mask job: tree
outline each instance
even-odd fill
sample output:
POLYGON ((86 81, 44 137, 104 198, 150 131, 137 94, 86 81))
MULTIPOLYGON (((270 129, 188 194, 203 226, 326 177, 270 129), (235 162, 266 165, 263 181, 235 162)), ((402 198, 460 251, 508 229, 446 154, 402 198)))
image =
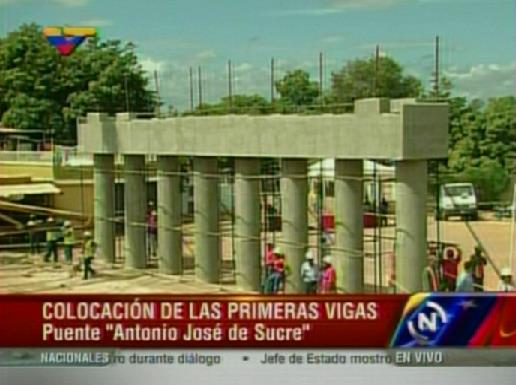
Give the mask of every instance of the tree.
POLYGON ((257 94, 251 95, 243 95, 233 95, 230 101, 230 97, 222 97, 218 103, 210 104, 204 102, 201 108, 197 107, 194 111, 185 113, 184 115, 213 115, 236 114, 242 114, 259 115, 266 114, 271 112, 271 105, 265 98, 257 94))
POLYGON ((314 104, 314 103, 319 95, 319 87, 317 82, 311 81, 308 73, 300 69, 295 69, 297 70, 288 71, 283 78, 275 82, 276 88, 280 95, 280 103, 281 103, 287 106, 308 106, 314 104))
POLYGON ((450 111, 448 162, 445 170, 448 174, 448 181, 466 181, 474 183, 479 190, 479 195, 482 200, 487 201, 497 200, 507 187, 514 165, 515 143, 515 119, 516 99, 512 96, 488 99, 487 105, 477 99, 470 101, 462 97, 453 98, 449 99, 450 111))
POLYGON ((147 88, 147 80, 130 43, 124 44, 116 40, 101 41, 97 38, 91 38, 71 55, 66 57, 59 55, 56 49, 47 42, 40 27, 35 24, 27 24, 0 40, 0 113, 3 125, 15 128, 54 130, 57 141, 75 140, 76 118, 90 112, 100 112, 113 113, 126 111, 151 112, 156 104, 153 95, 147 88))
POLYGON ((516 102, 516 98, 512 96, 505 97, 493 98, 489 99, 484 109, 485 119, 485 135, 481 144, 485 155, 492 159, 497 161, 507 172, 511 172, 514 166, 512 156, 515 150, 515 125, 516 121, 515 116, 516 102))
POLYGON ((221 105, 225 107, 230 113, 241 114, 252 114, 252 115, 269 113, 271 107, 269 102, 263 97, 259 95, 255 94, 253 95, 234 95, 230 101, 230 97, 223 97, 221 100, 221 105))
POLYGON ((332 99, 338 103, 346 103, 354 101, 356 99, 376 96, 381 97, 399 98, 404 97, 417 97, 421 94, 422 88, 420 80, 410 75, 404 75, 402 66, 390 57, 380 57, 378 63, 378 69, 376 86, 375 87, 376 58, 362 59, 357 59, 349 61, 337 72, 332 73, 332 85, 331 89, 332 99))

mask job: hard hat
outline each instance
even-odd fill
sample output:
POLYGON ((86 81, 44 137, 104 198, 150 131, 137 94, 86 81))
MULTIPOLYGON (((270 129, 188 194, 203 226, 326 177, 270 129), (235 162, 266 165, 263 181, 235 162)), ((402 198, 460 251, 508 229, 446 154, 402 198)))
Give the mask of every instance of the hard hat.
POLYGON ((280 247, 276 246, 275 248, 274 246, 273 253, 274 254, 278 254, 278 255, 282 254, 282 251, 280 247))
POLYGON ((327 255, 323 257, 323 262, 327 264, 331 264, 332 262, 332 257, 331 255, 327 255))
POLYGON ((500 275, 503 277, 507 277, 512 276, 512 273, 511 268, 507 267, 506 267, 502 269, 500 275))
POLYGON ((84 237, 87 238, 91 237, 92 235, 90 231, 85 231, 84 233, 84 237))
POLYGON ((314 258, 313 252, 310 250, 308 250, 305 255, 305 258, 309 260, 313 260, 314 258))
POLYGON ((69 227, 67 226, 71 226, 71 221, 68 220, 64 222, 64 226, 69 227))

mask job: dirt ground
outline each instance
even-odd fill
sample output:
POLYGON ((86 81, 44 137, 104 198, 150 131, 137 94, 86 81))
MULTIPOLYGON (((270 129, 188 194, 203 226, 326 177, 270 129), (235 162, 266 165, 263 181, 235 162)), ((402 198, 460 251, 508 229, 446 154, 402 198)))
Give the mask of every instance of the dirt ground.
MULTIPOLYGON (((218 285, 206 284, 195 279, 193 272, 193 261, 189 255, 192 249, 191 240, 185 242, 185 253, 188 259, 184 262, 187 268, 184 276, 168 276, 159 273, 157 269, 152 267, 143 271, 128 271, 123 269, 121 263, 114 266, 107 266, 97 259, 94 263, 94 267, 98 274, 92 280, 83 281, 80 272, 73 274, 71 267, 64 264, 43 264, 41 255, 31 256, 25 253, 0 253, 0 292, 7 293, 162 293, 229 293, 242 292, 233 284, 231 252, 232 243, 230 236, 224 236, 222 242, 222 250, 224 255, 222 284, 218 285)), ((373 259, 375 243, 371 241, 375 231, 367 228, 365 246, 366 256, 364 264, 367 288, 373 292, 373 284, 381 282, 386 286, 393 267, 392 254, 393 246, 394 226, 388 226, 381 229, 382 240, 381 244, 382 258, 373 259)), ((479 221, 471 223, 473 229, 482 242, 496 266, 500 268, 509 265, 510 221, 479 221)), ((442 241, 459 244, 466 258, 470 255, 476 242, 463 222, 458 220, 451 220, 446 222, 440 222, 440 236, 442 241)), ((489 265, 486 269, 486 290, 494 290, 498 282, 494 269, 489 265)), ((434 219, 428 218, 428 240, 436 240, 436 225, 434 219)), ((316 235, 311 235, 310 240, 311 244, 316 245, 316 235)), ((76 249, 76 259, 79 254, 76 249)), ((380 242, 376 242, 377 249, 380 242)))

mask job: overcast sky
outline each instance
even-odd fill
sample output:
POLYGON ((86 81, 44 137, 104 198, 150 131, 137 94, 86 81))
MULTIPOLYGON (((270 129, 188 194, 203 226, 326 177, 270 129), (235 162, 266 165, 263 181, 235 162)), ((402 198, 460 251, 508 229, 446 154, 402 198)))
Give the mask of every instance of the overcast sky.
POLYGON ((515 93, 516 45, 515 0, 201 0, 0 0, 0 32, 5 35, 25 22, 35 22, 41 25, 90 25, 98 27, 103 38, 135 42, 143 67, 148 71, 159 70, 162 95, 165 101, 181 108, 188 104, 188 67, 202 65, 206 101, 215 101, 227 93, 226 67, 228 58, 233 61, 235 72, 235 92, 269 95, 269 72, 270 58, 275 57, 278 64, 278 77, 291 68, 301 67, 317 78, 318 53, 322 50, 325 60, 325 87, 329 85, 331 71, 338 69, 346 60, 372 55, 375 44, 380 44, 382 53, 393 57, 404 65, 408 73, 421 77, 426 87, 433 68, 433 43, 436 33, 442 38, 442 71, 454 82, 457 94, 484 98, 515 93))

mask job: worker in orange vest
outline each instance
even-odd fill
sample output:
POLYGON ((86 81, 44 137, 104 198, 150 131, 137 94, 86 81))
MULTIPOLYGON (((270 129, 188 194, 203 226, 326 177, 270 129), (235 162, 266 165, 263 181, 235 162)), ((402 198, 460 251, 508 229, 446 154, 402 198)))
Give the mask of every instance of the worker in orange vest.
POLYGON ((440 265, 438 257, 434 254, 430 254, 428 258, 428 264, 425 268, 423 272, 422 283, 422 290, 428 292, 438 291, 440 286, 440 265))

